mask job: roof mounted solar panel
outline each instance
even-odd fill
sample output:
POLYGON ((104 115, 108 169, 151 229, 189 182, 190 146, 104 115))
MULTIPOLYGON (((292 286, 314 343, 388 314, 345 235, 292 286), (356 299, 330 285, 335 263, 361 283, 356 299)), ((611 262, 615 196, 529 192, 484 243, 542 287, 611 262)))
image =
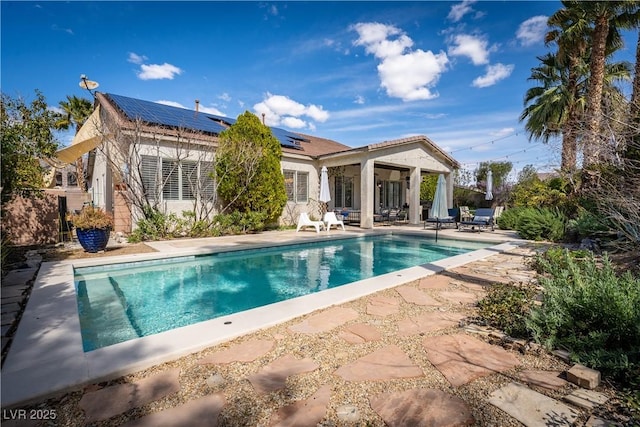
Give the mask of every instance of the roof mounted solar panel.
MULTIPOLYGON (((230 126, 236 123, 236 119, 226 117, 157 103, 113 94, 104 94, 131 120, 139 119, 149 124, 174 128, 181 128, 193 130, 215 135, 219 134, 230 126)), ((272 134, 278 139, 282 147, 302 150, 300 141, 309 142, 306 138, 280 128, 271 127, 272 134)))
POLYGON ((209 114, 147 101, 113 94, 106 94, 127 117, 132 120, 139 119, 149 124, 194 130, 216 135, 227 128, 211 118, 209 114))

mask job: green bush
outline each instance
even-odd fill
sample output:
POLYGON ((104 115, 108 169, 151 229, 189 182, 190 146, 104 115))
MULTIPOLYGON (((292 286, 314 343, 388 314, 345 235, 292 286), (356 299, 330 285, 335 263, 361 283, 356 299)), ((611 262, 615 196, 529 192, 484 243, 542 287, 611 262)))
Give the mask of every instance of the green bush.
POLYGON ((609 231, 609 227, 605 217, 596 215, 585 209, 580 209, 577 217, 568 222, 568 226, 569 232, 574 235, 577 240, 587 237, 600 235, 609 231))
POLYGON ((542 254, 537 254, 533 259, 530 266, 539 274, 554 275, 559 275, 568 272, 568 264, 564 261, 568 255, 574 262, 579 264, 589 257, 590 251, 583 249, 569 251, 566 249, 559 246, 555 246, 550 248, 542 254))
POLYGON ((524 286, 498 283, 493 285, 485 297, 478 302, 479 312, 479 316, 488 324, 503 331, 511 337, 528 338, 530 334, 527 328, 526 324, 533 298, 536 294, 535 288, 528 286, 524 286))
POLYGON ((498 217, 497 222, 498 226, 502 229, 513 230, 517 229, 518 222, 521 212, 526 208, 520 207, 515 207, 507 209, 498 217))
POLYGON ((565 250, 560 258, 548 257, 539 261, 546 274, 539 276, 539 282, 544 289, 542 305, 533 309, 527 323, 535 339, 548 348, 567 348, 575 361, 598 370, 628 384, 640 371, 640 280, 628 273, 617 275, 606 254, 601 263, 596 262, 594 255, 588 251, 585 257, 577 257, 565 250))
POLYGON ((548 240, 556 242, 560 241, 564 238, 567 219, 558 209, 538 208, 528 208, 522 210, 518 217, 516 230, 522 238, 530 240, 548 240))

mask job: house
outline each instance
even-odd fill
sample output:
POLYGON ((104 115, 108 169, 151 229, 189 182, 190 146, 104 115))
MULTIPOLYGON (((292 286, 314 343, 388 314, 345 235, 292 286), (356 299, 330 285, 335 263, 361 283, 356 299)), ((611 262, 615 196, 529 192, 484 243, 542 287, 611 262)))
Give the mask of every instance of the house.
MULTIPOLYGON (((236 120, 199 111, 197 101, 195 110, 174 107, 109 93, 96 93, 96 108, 71 144, 57 153, 58 160, 69 163, 87 154, 87 181, 94 204, 114 213, 117 231, 131 231, 139 214, 132 207, 131 199, 150 196, 166 212, 179 213, 193 208, 200 201, 210 199, 213 185, 207 171, 211 170, 219 133, 233 124, 236 120)), ((326 166, 329 171, 332 200, 328 204, 328 209, 358 211, 361 227, 370 229, 382 209, 408 206, 408 221, 414 225, 421 222, 420 183, 423 175, 443 173, 446 178, 450 208, 453 200, 453 172, 460 164, 425 136, 415 136, 353 148, 335 141, 273 127, 271 131, 283 147, 281 162, 288 199, 280 220, 284 224, 295 224, 300 211, 319 217, 319 184, 321 167, 326 166)), ((213 213, 200 205, 206 214, 213 213)))

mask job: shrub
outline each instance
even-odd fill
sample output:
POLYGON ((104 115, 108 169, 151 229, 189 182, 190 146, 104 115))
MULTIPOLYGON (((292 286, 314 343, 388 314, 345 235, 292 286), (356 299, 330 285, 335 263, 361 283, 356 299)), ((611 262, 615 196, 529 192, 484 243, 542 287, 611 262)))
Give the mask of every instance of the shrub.
POLYGON ((607 224, 606 218, 602 216, 598 216, 585 209, 580 209, 577 218, 569 221, 568 226, 569 232, 574 235, 577 239, 581 239, 587 237, 600 235, 609 231, 609 227, 607 224))
POLYGON ((69 214, 66 219, 71 222, 74 227, 78 229, 98 229, 113 228, 113 217, 108 213, 97 207, 89 205, 84 207, 78 214, 69 214))
POLYGON ((517 230, 522 238, 530 240, 548 240, 556 242, 560 241, 564 238, 567 219, 558 209, 538 208, 528 208, 521 211, 518 219, 517 230))
POLYGON ((532 286, 505 284, 498 283, 493 285, 485 297, 478 302, 479 312, 479 316, 491 326, 498 328, 513 337, 528 338, 530 334, 527 328, 526 324, 533 298, 537 292, 532 286))
POLYGON ((569 251, 566 249, 559 246, 555 246, 550 248, 542 254, 538 254, 532 259, 531 266, 538 274, 555 275, 559 275, 568 271, 568 264, 564 261, 568 255, 575 263, 579 264, 585 260, 589 256, 590 252, 586 249, 582 249, 569 251))
POLYGON ((498 226, 502 229, 516 230, 518 225, 518 221, 521 213, 525 208, 519 207, 513 207, 515 208, 506 209, 497 219, 498 226))
POLYGON ((566 249, 560 258, 550 257, 542 262, 543 270, 552 274, 540 276, 539 282, 544 288, 542 305, 533 309, 527 323, 536 340, 548 348, 565 348, 570 350, 575 361, 586 365, 627 383, 640 371, 640 279, 634 277, 628 272, 618 276, 606 254, 600 264, 596 262, 594 255, 588 252, 584 258, 572 256, 566 249))

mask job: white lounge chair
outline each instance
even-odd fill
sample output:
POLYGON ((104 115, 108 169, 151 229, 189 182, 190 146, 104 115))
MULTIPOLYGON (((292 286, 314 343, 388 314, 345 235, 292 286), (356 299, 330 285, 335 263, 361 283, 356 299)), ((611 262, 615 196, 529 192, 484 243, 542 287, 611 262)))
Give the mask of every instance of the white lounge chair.
POLYGON ((301 213, 298 220, 297 229, 297 233, 301 228, 306 227, 313 227, 315 228, 317 233, 319 233, 320 229, 324 227, 324 223, 321 221, 312 221, 309 217, 307 213, 303 212, 304 213, 301 213))
POLYGON ((335 225, 336 227, 341 226, 343 231, 345 230, 344 224, 343 220, 338 220, 336 214, 333 212, 326 212, 323 219, 325 226, 328 232, 330 230, 332 225, 335 225))

